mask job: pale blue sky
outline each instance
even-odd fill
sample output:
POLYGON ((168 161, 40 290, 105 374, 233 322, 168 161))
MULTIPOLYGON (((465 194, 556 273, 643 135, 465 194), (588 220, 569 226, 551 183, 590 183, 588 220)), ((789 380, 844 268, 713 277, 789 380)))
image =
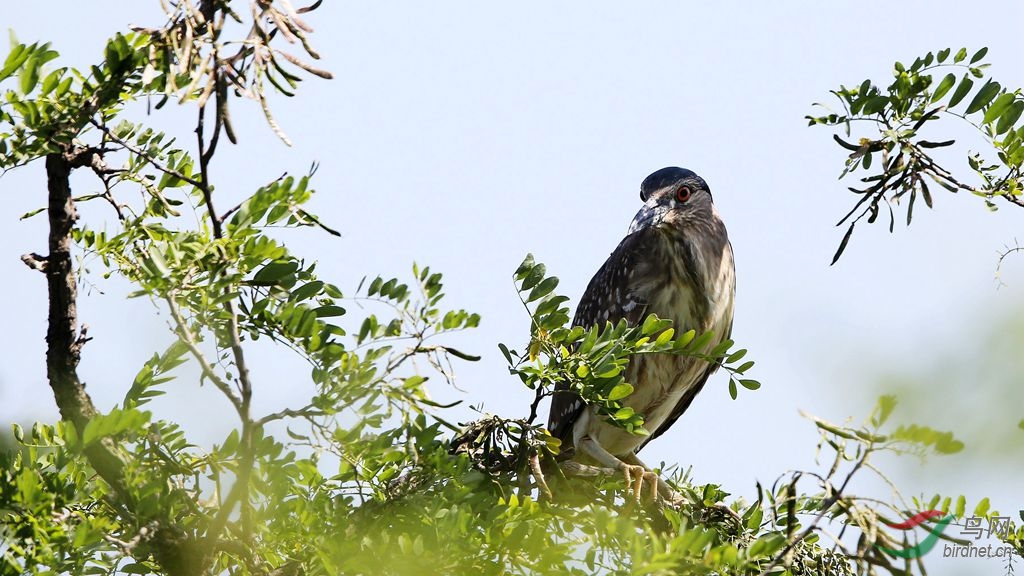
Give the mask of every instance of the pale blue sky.
MULTIPOLYGON (((509 278, 523 256, 530 251, 563 281, 558 290, 576 301, 595 270, 623 235, 639 203, 638 184, 651 171, 671 164, 693 169, 707 180, 732 237, 739 273, 734 339, 749 350, 764 388, 731 401, 719 375, 672 430, 645 450, 646 460, 693 465, 696 480, 721 482, 731 493, 751 495, 755 478, 768 484, 785 469, 812 466, 816 435, 798 408, 835 420, 867 415, 885 377, 934 378, 937 367, 956 363, 939 402, 926 386, 902 403, 929 407, 921 422, 945 429, 1005 413, 1008 385, 970 368, 983 354, 967 343, 986 334, 986 326, 1015 314, 1024 291, 1024 261, 1011 260, 1000 290, 993 278, 998 250, 1015 239, 1024 212, 1008 208, 990 215, 977 199, 937 192, 934 212, 918 206, 914 225, 891 236, 880 226, 861 228, 838 266, 827 266, 843 231, 832 226, 852 203, 837 179, 844 158, 826 129, 805 127, 812 101, 829 101, 828 90, 869 77, 887 84, 892 63, 949 46, 990 47, 991 73, 1006 86, 1024 86, 1018 37, 1024 6, 1016 1, 965 4, 948 2, 773 3, 579 2, 553 3, 327 3, 309 16, 316 45, 337 79, 304 81, 297 99, 275 99, 277 119, 297 145, 289 149, 275 139, 252 104, 234 106, 240 147, 224 147, 212 170, 225 207, 286 171, 299 174, 319 160, 313 209, 345 235, 341 240, 309 231, 287 235, 294 251, 320 261, 318 271, 351 290, 363 275, 407 276, 413 260, 445 273, 449 305, 481 313, 481 328, 455 339, 461 349, 484 356, 480 364, 457 367, 462 393, 437 389, 440 398, 460 397, 506 416, 524 415, 530 394, 507 374, 495 343, 523 344, 528 326, 509 278)), ((45 293, 42 279, 19 263, 19 254, 45 249, 44 220, 17 221, 17 216, 42 205, 46 195, 41 164, 0 178, 6 223, 0 229, 0 275, 6 279, 8 327, 0 353, 0 421, 57 417, 43 372, 45 293)), ((96 280, 104 295, 85 289, 80 313, 96 340, 86 347, 82 371, 101 409, 119 400, 142 361, 170 341, 162 321, 145 301, 124 301, 122 283, 96 280)), ((101 55, 103 39, 130 23, 158 24, 158 2, 124 1, 13 3, 0 16, 0 26, 13 28, 23 41, 52 40, 67 64, 86 65, 101 55)), ((1023 435, 1002 464, 983 467, 966 455, 903 471, 901 484, 910 495, 938 491, 994 496, 997 507, 1014 512, 1024 506, 1012 483, 1023 435)), ((191 424, 201 442, 219 441, 230 423, 226 404, 209 391, 181 381, 160 407, 191 424)), ((268 410, 303 397, 305 368, 282 354, 260 354, 255 365, 258 406, 268 410)), ((926 565, 941 574, 983 567, 933 558, 926 565)), ((150 119, 189 138, 188 130, 160 115, 150 119)), ((949 165, 966 174, 963 147, 949 165)), ((990 423, 1001 430, 1017 423, 1008 416, 990 423)), ((98 206, 85 209, 86 218, 105 215, 98 206)), ((78 194, 96 185, 80 176, 78 194)))

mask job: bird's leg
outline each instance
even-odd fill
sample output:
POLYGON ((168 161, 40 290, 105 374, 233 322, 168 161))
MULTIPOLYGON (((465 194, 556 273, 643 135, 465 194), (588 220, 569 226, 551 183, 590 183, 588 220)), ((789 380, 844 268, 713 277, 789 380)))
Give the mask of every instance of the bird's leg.
POLYGON ((576 441, 576 448, 606 467, 602 469, 612 473, 618 470, 624 473, 628 489, 636 503, 640 501, 644 482, 651 484, 653 488, 652 497, 657 498, 659 494, 658 489, 658 476, 641 463, 637 464, 628 463, 610 453, 589 436, 585 436, 576 441))

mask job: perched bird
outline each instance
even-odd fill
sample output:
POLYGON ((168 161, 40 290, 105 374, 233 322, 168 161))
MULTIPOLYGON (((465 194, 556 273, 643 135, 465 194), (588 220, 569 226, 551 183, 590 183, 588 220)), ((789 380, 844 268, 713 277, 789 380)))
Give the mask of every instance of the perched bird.
MULTIPOLYGON (((693 171, 669 166, 653 173, 641 183, 640 197, 644 204, 633 219, 628 232, 590 282, 578 306, 573 324, 587 328, 625 319, 631 326, 642 322, 651 313, 672 321, 677 334, 693 329, 699 334, 709 330, 715 333, 709 348, 730 337, 732 327, 735 289, 734 257, 725 227, 715 207, 707 183, 693 171)), ((608 422, 565 384, 557 386, 552 398, 548 424, 549 433, 562 441, 563 471, 580 473, 596 464, 606 471, 622 471, 638 499, 643 482, 657 484, 657 477, 635 456, 647 443, 664 433, 687 409, 718 365, 686 356, 667 354, 652 354, 632 357, 624 378, 635 390, 622 402, 644 416, 648 436, 635 435, 608 422)), ((676 496, 665 484, 654 492, 664 497, 676 496)))

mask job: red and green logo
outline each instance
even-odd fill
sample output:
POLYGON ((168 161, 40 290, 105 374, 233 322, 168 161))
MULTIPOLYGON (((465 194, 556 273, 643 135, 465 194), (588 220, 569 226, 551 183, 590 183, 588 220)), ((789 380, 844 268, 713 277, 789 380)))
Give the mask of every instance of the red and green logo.
MULTIPOLYGON (((929 528, 929 535, 915 546, 903 549, 891 549, 876 544, 875 547, 891 555, 909 559, 922 556, 930 551, 935 545, 939 537, 955 516, 949 514, 943 518, 933 527, 929 528)), ((939 510, 928 510, 915 515, 901 523, 885 523, 891 528, 902 530, 910 530, 931 518, 943 516, 943 512, 939 510)))

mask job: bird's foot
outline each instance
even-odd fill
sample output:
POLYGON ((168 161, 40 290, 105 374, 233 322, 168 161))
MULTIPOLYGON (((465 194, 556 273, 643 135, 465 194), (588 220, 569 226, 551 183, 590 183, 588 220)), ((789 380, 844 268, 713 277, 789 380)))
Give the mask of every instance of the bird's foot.
POLYGON ((626 483, 627 493, 627 505, 640 504, 646 491, 648 496, 647 501, 673 503, 682 497, 660 479, 657 474, 641 465, 635 465, 618 462, 614 468, 589 465, 570 460, 559 463, 562 472, 568 476, 584 477, 613 476, 621 473, 626 483))
POLYGON ((641 465, 621 463, 619 469, 624 473, 627 485, 627 492, 633 504, 640 504, 644 499, 645 491, 647 495, 646 502, 675 507, 683 500, 683 496, 677 492, 655 472, 641 465))
POLYGON ((643 498, 646 484, 649 495, 648 501, 660 505, 667 504, 676 508, 683 497, 674 490, 634 454, 628 454, 620 458, 610 453, 592 438, 587 435, 577 441, 577 449, 602 465, 597 467, 580 464, 575 464, 571 466, 578 469, 571 472, 564 467, 569 462, 563 462, 563 471, 577 475, 594 475, 598 473, 610 474, 620 473, 624 475, 627 487, 627 503, 638 504, 643 498))

